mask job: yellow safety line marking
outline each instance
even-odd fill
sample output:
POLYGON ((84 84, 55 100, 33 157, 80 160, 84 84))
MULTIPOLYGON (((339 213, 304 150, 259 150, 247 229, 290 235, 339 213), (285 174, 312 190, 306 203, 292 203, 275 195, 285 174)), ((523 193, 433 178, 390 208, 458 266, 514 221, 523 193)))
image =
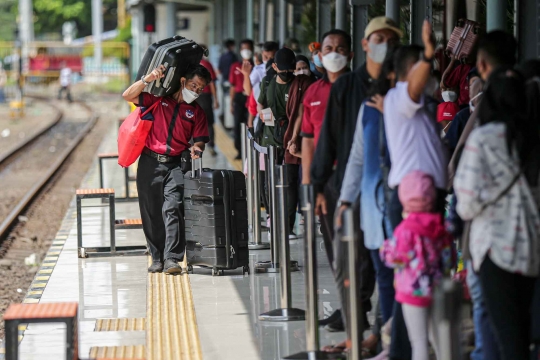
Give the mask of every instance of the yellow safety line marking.
POLYGON ((116 319, 97 319, 95 329, 94 331, 142 331, 146 330, 146 318, 118 318, 116 319))
POLYGON ((28 290, 27 295, 39 295, 43 294, 43 290, 37 290, 35 291, 29 291, 28 290))
POLYGON ((101 358, 128 359, 144 359, 144 355, 146 350, 144 345, 131 345, 127 346, 120 346, 98 347, 91 347, 90 352, 90 358, 101 358))
MULTIPOLYGON (((185 272, 181 275, 167 275, 163 273, 148 274, 147 297, 147 317, 146 356, 147 360, 202 360, 202 353, 195 313, 188 274, 185 272)), ((184 269, 187 266, 185 262, 181 265, 184 269)))
POLYGON ((48 281, 50 278, 50 276, 36 276, 35 279, 37 281, 48 281))
POLYGON ((215 122, 214 126, 215 136, 215 142, 221 152, 227 159, 232 166, 237 170, 242 171, 243 165, 241 160, 236 160, 237 152, 233 141, 221 124, 215 122))
POLYGON ((32 303, 38 303, 39 301, 39 299, 37 299, 27 298, 23 300, 23 303, 27 304, 32 303))
POLYGON ((43 270, 39 270, 38 273, 43 274, 52 274, 52 271, 54 270, 50 269, 41 269, 43 270))
POLYGON ((27 326, 27 324, 21 324, 23 325, 19 325, 18 328, 19 331, 23 331, 26 330, 27 326))

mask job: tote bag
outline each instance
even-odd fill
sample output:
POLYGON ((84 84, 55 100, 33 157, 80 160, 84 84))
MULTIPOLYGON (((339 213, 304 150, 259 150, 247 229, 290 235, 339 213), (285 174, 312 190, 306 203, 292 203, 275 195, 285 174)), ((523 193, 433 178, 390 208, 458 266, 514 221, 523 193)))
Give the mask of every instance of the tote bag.
POLYGON ((121 126, 118 133, 118 164, 123 167, 127 167, 134 163, 141 154, 144 147, 148 135, 152 126, 154 118, 151 111, 161 102, 157 101, 146 109, 138 107, 132 112, 128 116, 124 121, 121 126))

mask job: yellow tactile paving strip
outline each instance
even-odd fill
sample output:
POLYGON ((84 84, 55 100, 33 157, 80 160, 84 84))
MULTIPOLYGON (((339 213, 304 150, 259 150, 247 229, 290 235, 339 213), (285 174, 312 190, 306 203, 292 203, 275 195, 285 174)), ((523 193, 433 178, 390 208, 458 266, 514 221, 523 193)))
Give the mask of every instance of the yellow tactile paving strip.
MULTIPOLYGON (((147 287, 147 307, 146 360, 202 360, 202 355, 190 283, 187 271, 180 275, 167 275, 163 273, 149 273, 147 287)), ((185 263, 181 266, 186 267, 185 263)))
POLYGON ((146 318, 119 318, 117 319, 98 319, 96 322, 95 331, 142 331, 146 330, 146 318))
POLYGON ((215 138, 215 142, 220 151, 227 159, 232 166, 241 172, 243 168, 241 160, 236 160, 237 152, 235 148, 233 139, 228 135, 222 125, 218 123, 214 124, 215 138))
POLYGON ((95 347, 91 347, 90 352, 90 359, 102 358, 123 359, 144 359, 145 354, 146 350, 144 345, 133 345, 129 346, 95 347))

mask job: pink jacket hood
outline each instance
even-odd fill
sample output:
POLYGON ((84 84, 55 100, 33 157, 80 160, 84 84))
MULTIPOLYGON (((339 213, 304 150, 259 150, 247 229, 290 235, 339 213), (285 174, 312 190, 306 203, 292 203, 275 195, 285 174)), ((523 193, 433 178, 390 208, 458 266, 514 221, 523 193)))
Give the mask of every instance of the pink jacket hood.
POLYGON ((443 220, 440 214, 432 213, 410 213, 406 219, 404 219, 400 225, 403 228, 419 235, 427 237, 433 239, 442 238, 448 235, 447 234, 443 220))

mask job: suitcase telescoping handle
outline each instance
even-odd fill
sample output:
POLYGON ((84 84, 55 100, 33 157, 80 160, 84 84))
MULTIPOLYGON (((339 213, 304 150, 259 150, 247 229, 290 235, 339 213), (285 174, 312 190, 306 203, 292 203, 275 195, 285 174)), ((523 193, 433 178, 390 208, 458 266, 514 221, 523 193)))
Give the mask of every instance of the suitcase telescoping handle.
POLYGON ((191 176, 192 178, 196 177, 197 174, 195 172, 197 169, 195 165, 197 162, 198 166, 198 170, 199 170, 198 176, 201 176, 202 172, 202 158, 203 152, 201 151, 195 151, 195 154, 199 156, 199 158, 197 159, 192 159, 192 172, 191 176))

